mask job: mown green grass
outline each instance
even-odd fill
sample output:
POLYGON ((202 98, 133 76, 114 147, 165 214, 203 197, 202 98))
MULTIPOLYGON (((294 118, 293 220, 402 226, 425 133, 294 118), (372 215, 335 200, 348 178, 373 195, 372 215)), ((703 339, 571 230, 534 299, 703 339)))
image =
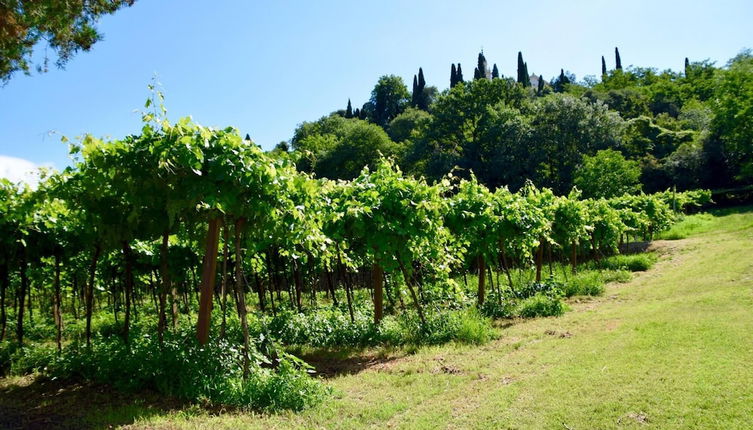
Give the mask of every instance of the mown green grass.
MULTIPOLYGON (((398 349, 372 355, 375 359, 362 370, 326 380, 335 389, 335 396, 321 405, 300 413, 259 415, 236 412, 214 414, 197 407, 163 413, 145 408, 142 417, 135 409, 127 412, 136 419, 131 428, 260 428, 350 429, 357 428, 452 429, 527 428, 579 429, 602 428, 706 428, 745 429, 753 422, 753 344, 750 337, 753 327, 753 211, 715 215, 707 227, 680 241, 659 241, 653 245, 661 258, 649 271, 637 273, 629 283, 609 283, 603 296, 570 299, 571 310, 560 317, 520 320, 499 327, 499 338, 482 346, 454 344, 420 348, 408 354, 398 349)), ((117 410, 90 413, 92 422, 107 423, 107 416, 117 416, 117 410)))
POLYGON ((415 354, 352 375, 339 377, 329 381, 339 394, 321 406, 302 413, 261 416, 234 414, 212 416, 200 411, 153 416, 138 422, 135 427, 232 428, 571 428, 747 428, 753 420, 753 366, 753 344, 749 341, 753 326, 753 213, 745 213, 714 217, 705 233, 680 242, 659 243, 658 250, 665 254, 652 270, 641 274, 628 284, 609 284, 604 297, 570 305, 574 308, 562 317, 521 321, 502 331, 502 338, 484 346, 446 346, 421 349, 415 354))
POLYGON ((676 223, 668 230, 659 234, 658 239, 675 240, 683 239, 695 234, 709 231, 714 224, 714 216, 709 213, 702 213, 683 217, 680 221, 676 223))

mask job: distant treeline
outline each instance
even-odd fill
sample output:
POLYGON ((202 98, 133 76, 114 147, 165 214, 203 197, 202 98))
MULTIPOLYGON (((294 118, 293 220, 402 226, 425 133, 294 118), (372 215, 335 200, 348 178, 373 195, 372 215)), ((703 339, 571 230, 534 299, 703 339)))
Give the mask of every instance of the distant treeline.
POLYGON ((461 64, 450 65, 450 88, 442 91, 426 83, 422 68, 414 77, 411 92, 398 75, 381 76, 366 103, 354 109, 349 99, 346 107, 314 121, 301 123, 290 141, 279 143, 274 152, 290 152, 297 160, 298 168, 321 177, 349 179, 356 177, 364 165, 373 165, 381 154, 394 158, 404 171, 435 180, 454 170, 456 175, 467 176, 472 170, 481 182, 493 188, 506 185, 515 191, 528 179, 563 194, 570 190, 584 165, 584 158, 606 149, 617 151, 626 163, 639 169, 637 186, 648 193, 673 187, 680 189, 736 187, 753 183, 753 57, 747 49, 720 67, 709 61, 686 61, 683 73, 631 66, 623 69, 619 51, 615 48, 615 68, 610 71, 601 57, 601 79, 589 75, 581 81, 565 70, 547 81, 542 75, 531 74, 520 52, 516 78, 503 75, 495 63, 490 69, 483 53, 479 54, 472 80, 465 80, 461 64))

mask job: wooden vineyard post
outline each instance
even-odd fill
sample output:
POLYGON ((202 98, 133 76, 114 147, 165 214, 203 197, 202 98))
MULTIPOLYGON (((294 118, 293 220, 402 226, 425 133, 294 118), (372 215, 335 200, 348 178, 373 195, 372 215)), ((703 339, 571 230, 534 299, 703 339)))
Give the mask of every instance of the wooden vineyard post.
POLYGON ((478 305, 479 307, 484 304, 485 296, 485 274, 486 270, 485 265, 485 260, 482 254, 478 258, 478 305))
POLYGON ((215 282, 219 236, 220 218, 216 217, 209 221, 205 249, 205 256, 203 264, 197 327, 197 336, 199 343, 203 345, 207 343, 209 339, 209 333, 213 294, 215 282))
POLYGON ((374 320, 375 324, 379 324, 383 317, 383 295, 384 275, 383 270, 379 264, 375 263, 372 267, 372 279, 374 294, 374 320))

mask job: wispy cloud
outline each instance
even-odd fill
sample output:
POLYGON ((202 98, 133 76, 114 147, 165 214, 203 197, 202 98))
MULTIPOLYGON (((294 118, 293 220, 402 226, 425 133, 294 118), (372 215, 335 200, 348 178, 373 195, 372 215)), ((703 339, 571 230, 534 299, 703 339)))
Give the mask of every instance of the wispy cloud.
POLYGON ((24 182, 28 184, 32 187, 36 187, 39 181, 39 167, 52 167, 49 163, 39 165, 25 159, 10 156, 0 155, 0 177, 5 178, 15 183, 24 182))

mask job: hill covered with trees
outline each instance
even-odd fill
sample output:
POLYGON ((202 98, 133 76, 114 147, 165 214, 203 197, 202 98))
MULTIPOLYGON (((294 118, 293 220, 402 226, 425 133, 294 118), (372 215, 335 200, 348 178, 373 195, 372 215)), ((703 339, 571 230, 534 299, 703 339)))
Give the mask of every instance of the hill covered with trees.
POLYGON ((615 47, 615 69, 608 70, 605 58, 601 58, 601 77, 587 76, 580 81, 564 69, 553 79, 529 74, 528 65, 519 51, 517 77, 506 76, 480 52, 472 80, 465 80, 461 64, 451 64, 449 88, 442 91, 426 83, 422 68, 414 77, 411 92, 399 75, 381 76, 365 105, 354 109, 349 99, 347 108, 299 125, 291 141, 278 145, 275 152, 290 151, 297 160, 299 169, 332 179, 353 179, 364 165, 372 165, 381 155, 393 157, 404 171, 436 181, 451 171, 464 178, 472 171, 482 183, 492 188, 503 186, 519 189, 527 179, 565 195, 575 183, 584 188, 586 196, 599 195, 600 184, 584 180, 596 170, 604 172, 617 165, 628 170, 612 178, 626 183, 616 187, 653 192, 673 187, 680 189, 736 187, 753 183, 753 68, 753 56, 747 49, 720 67, 708 60, 692 61, 686 58, 683 73, 646 67, 623 67, 619 52, 615 47))

